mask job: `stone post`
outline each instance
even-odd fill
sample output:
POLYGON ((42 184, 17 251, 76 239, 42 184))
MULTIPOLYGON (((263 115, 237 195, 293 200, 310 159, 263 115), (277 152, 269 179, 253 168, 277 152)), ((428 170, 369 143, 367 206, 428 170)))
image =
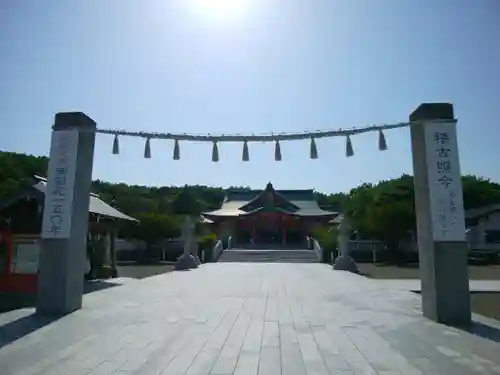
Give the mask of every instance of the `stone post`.
POLYGON ((175 270, 183 270, 194 269, 198 267, 196 260, 192 254, 193 247, 193 243, 196 239, 195 230, 195 224, 189 216, 186 216, 185 221, 183 227, 182 236, 184 243, 184 250, 183 254, 178 259, 175 265, 175 270))
POLYGON ((412 153, 414 174, 415 200, 419 256, 422 290, 422 305, 424 317, 446 324, 461 325, 470 323, 471 317, 468 272, 468 260, 461 178, 456 127, 457 122, 454 118, 453 105, 445 103, 421 104, 410 116, 412 153))
POLYGON ((46 188, 41 237, 41 249, 39 263, 37 304, 36 309, 38 313, 57 314, 67 314, 82 307, 82 301, 87 234, 89 217, 89 204, 92 175, 96 123, 84 114, 78 112, 56 113, 52 135, 46 188))
POLYGON ((117 264, 116 246, 117 234, 116 230, 113 228, 110 233, 111 233, 111 248, 110 246, 111 254, 111 265, 112 269, 113 277, 118 277, 117 264))
POLYGON ((339 227, 338 242, 339 254, 335 260, 334 269, 339 270, 347 271, 357 273, 359 272, 357 266, 355 262, 350 256, 349 247, 349 243, 351 231, 351 226, 347 217, 344 215, 340 222, 339 227))
POLYGON ((201 261, 198 254, 199 254, 199 246, 196 239, 196 234, 195 234, 191 242, 191 254, 194 258, 196 262, 197 265, 201 265, 201 261))

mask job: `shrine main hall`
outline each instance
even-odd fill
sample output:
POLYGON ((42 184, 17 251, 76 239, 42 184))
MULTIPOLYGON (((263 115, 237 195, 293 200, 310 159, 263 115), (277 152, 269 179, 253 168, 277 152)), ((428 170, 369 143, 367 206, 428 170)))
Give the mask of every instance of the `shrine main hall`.
POLYGON ((338 213, 324 210, 319 207, 313 190, 275 190, 272 184, 268 183, 264 190, 257 190, 243 191, 229 190, 220 208, 214 211, 202 213, 203 222, 211 227, 212 231, 222 238, 231 237, 233 245, 261 245, 279 244, 288 246, 303 244, 307 237, 316 226, 325 225, 339 214, 338 213))

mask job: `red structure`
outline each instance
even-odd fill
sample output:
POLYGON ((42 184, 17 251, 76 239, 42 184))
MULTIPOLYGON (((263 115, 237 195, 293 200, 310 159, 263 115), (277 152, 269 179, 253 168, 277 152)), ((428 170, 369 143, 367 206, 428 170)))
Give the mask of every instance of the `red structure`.
POLYGON ((318 225, 326 224, 339 213, 322 210, 318 205, 313 190, 275 190, 269 182, 265 190, 239 191, 228 191, 225 199, 220 209, 214 211, 202 213, 205 223, 211 226, 213 231, 223 238, 231 237, 234 244, 274 244, 289 245, 303 243, 314 227, 318 225))
POLYGON ((7 231, 2 231, 0 234, 0 251, 3 255, 1 264, 2 268, 0 271, 0 292, 31 293, 36 292, 37 284, 37 273, 38 253, 34 254, 36 257, 31 256, 32 260, 26 259, 22 262, 16 262, 17 257, 16 250, 20 248, 25 249, 24 254, 30 248, 38 249, 40 239, 40 235, 14 235, 7 231))
MULTIPOLYGON (((13 194, 0 203, 0 293, 36 293, 37 289, 38 258, 40 250, 41 240, 40 236, 42 220, 43 208, 45 198, 46 182, 44 178, 35 176, 32 182, 23 189, 13 194)), ((136 220, 118 211, 101 200, 98 195, 91 193, 89 209, 89 237, 95 232, 94 228, 110 226, 113 221, 118 219, 127 220, 136 220)))

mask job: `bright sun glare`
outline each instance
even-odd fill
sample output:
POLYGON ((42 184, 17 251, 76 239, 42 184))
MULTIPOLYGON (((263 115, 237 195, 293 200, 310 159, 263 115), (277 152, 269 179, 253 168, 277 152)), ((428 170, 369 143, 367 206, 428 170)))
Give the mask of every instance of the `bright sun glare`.
POLYGON ((189 0, 190 5, 194 11, 199 14, 203 18, 212 19, 215 21, 230 21, 234 22, 243 16, 248 12, 249 4, 251 0, 189 0))

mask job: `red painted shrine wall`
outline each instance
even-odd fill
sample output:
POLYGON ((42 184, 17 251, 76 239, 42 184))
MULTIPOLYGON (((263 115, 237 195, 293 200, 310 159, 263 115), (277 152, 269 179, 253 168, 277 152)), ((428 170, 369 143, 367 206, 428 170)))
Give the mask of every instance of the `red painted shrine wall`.
MULTIPOLYGON (((2 268, 0 271, 0 292, 36 293, 37 287, 37 269, 30 267, 31 269, 25 267, 21 271, 21 262, 23 261, 20 254, 16 254, 16 249, 21 244, 26 244, 35 246, 39 246, 40 235, 14 235, 7 231, 4 231, 0 233, 2 246, 6 250, 2 257, 2 268)), ((36 268, 37 264, 38 259, 36 259, 36 268)), ((25 264, 26 266, 26 259, 24 259, 25 264)))

